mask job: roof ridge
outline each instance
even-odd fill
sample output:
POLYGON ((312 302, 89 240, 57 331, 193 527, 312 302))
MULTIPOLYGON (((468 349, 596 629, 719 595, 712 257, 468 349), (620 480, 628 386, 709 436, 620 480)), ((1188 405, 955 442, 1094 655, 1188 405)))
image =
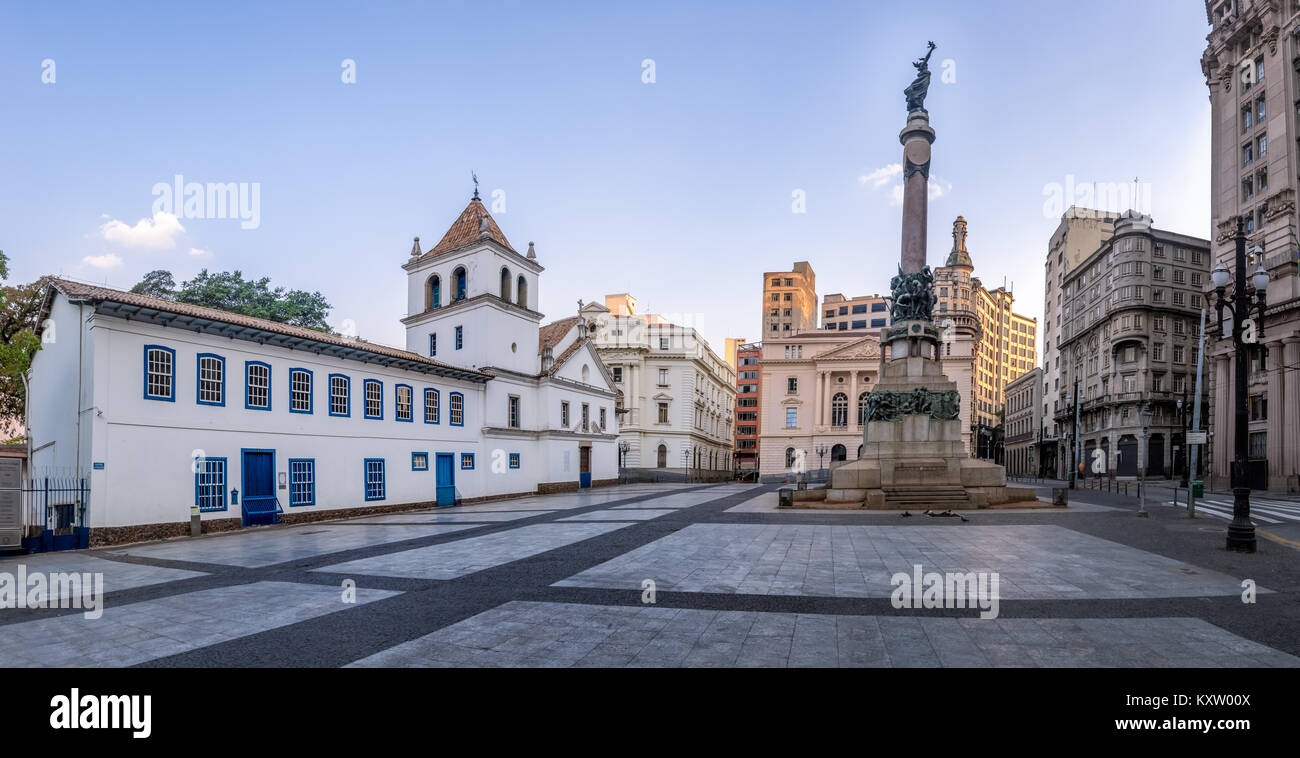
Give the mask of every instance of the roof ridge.
POLYGON ((208 318, 237 326, 260 329, 291 337, 297 337, 343 347, 351 347, 375 354, 463 372, 491 376, 485 372, 437 361, 415 352, 354 337, 348 337, 331 332, 317 330, 239 313, 198 305, 52 276, 49 280, 50 285, 69 297, 73 296, 106 299, 115 302, 200 318, 208 318))

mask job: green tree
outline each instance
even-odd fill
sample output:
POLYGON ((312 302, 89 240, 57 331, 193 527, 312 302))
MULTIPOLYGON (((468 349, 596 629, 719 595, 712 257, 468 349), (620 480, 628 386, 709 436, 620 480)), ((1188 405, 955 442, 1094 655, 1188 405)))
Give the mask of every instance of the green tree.
MULTIPOLYGON (((43 278, 28 285, 0 285, 0 416, 21 419, 25 410, 26 394, 22 378, 29 368, 40 341, 35 332, 45 289, 43 278)), ((0 250, 0 280, 7 281, 9 274, 7 256, 0 250)))
POLYGON ((212 308, 322 331, 330 331, 326 318, 332 307, 321 293, 270 287, 270 278, 245 279, 240 271, 210 273, 204 268, 199 274, 177 287, 170 273, 163 270, 152 271, 140 282, 132 288, 132 292, 163 297, 180 302, 212 308))
POLYGON ((131 288, 130 292, 151 296, 169 299, 174 299, 176 287, 172 274, 165 270, 155 270, 146 274, 142 280, 131 288))

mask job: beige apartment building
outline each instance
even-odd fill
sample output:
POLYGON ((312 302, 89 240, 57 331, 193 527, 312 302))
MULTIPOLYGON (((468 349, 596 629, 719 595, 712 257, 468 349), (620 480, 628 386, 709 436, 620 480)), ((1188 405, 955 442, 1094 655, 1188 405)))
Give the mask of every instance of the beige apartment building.
POLYGON ((1062 430, 1061 424, 1055 420, 1061 404, 1059 394, 1062 390, 1060 349, 1065 276, 1096 251, 1112 236, 1114 228, 1113 214, 1086 208, 1070 207, 1063 214, 1059 225, 1050 238, 1045 265, 1043 340, 1041 365, 1043 370, 1042 412, 1039 416, 1042 427, 1038 455, 1044 477, 1065 478, 1069 464, 1060 454, 1068 442, 1065 436, 1071 429, 1062 430))
MULTIPOLYGON (((1260 265, 1268 272, 1267 308, 1262 321, 1263 341, 1251 362, 1246 393, 1249 399, 1248 479, 1250 487, 1289 492, 1300 491, 1300 362, 1300 282, 1297 207, 1300 125, 1300 71, 1295 64, 1300 55, 1296 30, 1300 23, 1300 3, 1295 0, 1206 0, 1206 18, 1211 27, 1202 61, 1211 104, 1211 207, 1213 239, 1210 252, 1215 263, 1222 262, 1235 277, 1235 234, 1238 218, 1243 222, 1251 255, 1247 275, 1260 265)), ((1212 466, 1215 477, 1226 484, 1233 458, 1235 393, 1232 340, 1216 340, 1207 350, 1211 395, 1212 466)))
POLYGON ((1060 375, 1051 392, 1054 422, 1063 441, 1057 452, 1059 473, 1064 477, 1070 466, 1069 436, 1073 431, 1076 401, 1078 421, 1078 462, 1084 463, 1087 475, 1096 475, 1095 464, 1107 475, 1134 477, 1139 473, 1139 456, 1145 460, 1146 476, 1167 477, 1181 474, 1186 463, 1185 430, 1194 398, 1200 312, 1205 303, 1203 292, 1210 275, 1209 241, 1154 228, 1150 217, 1129 210, 1113 220, 1113 236, 1063 276, 1060 287, 1059 345, 1060 375), (1143 407, 1153 412, 1146 452, 1140 452, 1144 432, 1140 418, 1143 407))
POLYGON ((826 330, 855 331, 877 330, 890 324, 890 298, 876 294, 849 298, 839 293, 827 294, 822 300, 821 313, 821 327, 826 330))
POLYGON ((792 270, 787 272, 764 272, 763 285, 762 339, 789 336, 798 332, 816 329, 818 321, 817 316, 818 305, 815 284, 815 274, 810 264, 804 261, 794 263, 792 270))
POLYGON ((969 398, 963 396, 963 407, 970 405, 970 430, 968 446, 974 457, 991 458, 1000 457, 1000 429, 1006 404, 1006 384, 1036 366, 1037 319, 1013 312, 1014 296, 1008 288, 987 289, 974 274, 974 263, 967 247, 967 221, 959 215, 953 225, 953 247, 944 266, 935 269, 935 285, 937 301, 936 321, 942 329, 950 329, 952 343, 968 338, 973 339, 969 398))
POLYGON ((1041 430, 1041 414, 1042 368, 1036 367, 1006 384, 1007 405, 1004 442, 1005 448, 1004 457, 1007 476, 1039 477, 1039 463, 1036 439, 1041 430))

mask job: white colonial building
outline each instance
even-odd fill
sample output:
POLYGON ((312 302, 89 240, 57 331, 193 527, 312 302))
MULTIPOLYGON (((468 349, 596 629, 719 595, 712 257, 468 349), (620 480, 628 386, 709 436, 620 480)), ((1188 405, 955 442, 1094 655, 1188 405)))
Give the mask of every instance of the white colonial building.
POLYGON ((407 350, 328 333, 63 279, 53 279, 44 304, 42 348, 33 360, 30 411, 34 473, 47 470, 86 472, 90 493, 86 522, 95 543, 184 533, 194 505, 208 530, 270 520, 303 520, 355 511, 391 510, 617 482, 616 391, 589 338, 571 339, 557 358, 543 348, 536 294, 541 268, 531 248, 524 256, 513 249, 476 196, 436 246, 424 254, 417 243, 404 267, 408 281, 407 350))
POLYGON ((688 478, 695 480, 721 480, 733 477, 733 431, 736 388, 734 369, 715 353, 693 327, 676 324, 658 314, 637 314, 635 298, 627 294, 605 296, 605 305, 591 303, 581 307, 577 316, 558 323, 567 339, 590 339, 620 393, 620 445, 626 477, 632 480, 688 478))

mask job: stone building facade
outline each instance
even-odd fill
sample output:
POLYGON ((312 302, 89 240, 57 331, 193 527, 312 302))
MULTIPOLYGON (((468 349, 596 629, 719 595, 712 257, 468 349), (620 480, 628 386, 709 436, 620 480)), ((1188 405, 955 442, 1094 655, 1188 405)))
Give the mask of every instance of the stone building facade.
POLYGON ((833 460, 857 460, 862 442, 862 416, 865 399, 877 380, 880 364, 880 348, 878 334, 848 334, 827 330, 801 333, 787 338, 763 341, 760 363, 760 471, 763 481, 784 481, 803 471, 818 480, 833 460))
POLYGON ((1073 428, 1074 401, 1078 400, 1079 459, 1092 476, 1094 461, 1100 460, 1106 475, 1137 477, 1142 433, 1140 410, 1149 405, 1154 415, 1144 458, 1148 477, 1179 475, 1186 464, 1182 407, 1194 398, 1200 312, 1206 303, 1203 293, 1210 272, 1209 241, 1153 228, 1150 217, 1129 211, 1114 219, 1113 236, 1063 276, 1061 283, 1059 384, 1053 380, 1054 422, 1062 434, 1058 460, 1066 463, 1057 470, 1064 476, 1071 458, 1067 439, 1073 428))
POLYGON ((1039 417, 1042 425, 1038 455, 1044 476, 1064 478, 1070 462, 1060 454, 1070 429, 1063 429, 1055 417, 1061 410, 1060 394, 1062 390, 1061 369, 1062 314, 1065 306, 1064 283, 1066 274, 1099 249, 1114 232, 1114 214, 1086 208, 1072 207, 1064 212, 1060 222, 1050 239, 1045 263, 1044 316, 1042 335, 1042 362, 1043 375, 1042 412, 1039 417))
POLYGON ((634 298, 623 294, 607 296, 605 304, 588 303, 564 327, 591 341, 621 394, 619 400, 619 443, 624 479, 719 481, 733 477, 733 431, 737 389, 736 373, 724 359, 718 356, 694 328, 672 323, 660 315, 637 313, 634 298))
MULTIPOLYGON (((1014 296, 1005 286, 988 290, 974 274, 974 265, 967 247, 967 221, 960 215, 953 224, 953 247, 944 266, 935 269, 936 321, 946 331, 945 352, 949 343, 971 338, 975 341, 970 349, 972 364, 969 379, 969 399, 963 396, 963 410, 969 405, 968 448, 975 457, 993 458, 1000 454, 999 435, 1006 404, 1005 388, 1008 383, 1036 365, 1037 319, 1013 312, 1014 296)), ((965 351, 953 344, 953 349, 965 351)))
POLYGON ((1036 367, 1008 383, 1006 388, 1007 408, 1005 423, 1005 465, 1008 476, 1038 476, 1039 460, 1036 439, 1041 430, 1042 368, 1036 367))
MULTIPOLYGON (((1296 201, 1300 172, 1300 107, 1300 41, 1295 32, 1300 23, 1300 3, 1295 0, 1206 0, 1206 18, 1211 27, 1202 59, 1211 105, 1211 169, 1212 259, 1234 269, 1236 220, 1243 220, 1249 247, 1259 249, 1247 264, 1250 271, 1261 264, 1271 277, 1266 293, 1268 306, 1263 319, 1263 344, 1251 359, 1247 392, 1250 412, 1248 477, 1250 486, 1278 491, 1300 492, 1300 408, 1300 269, 1296 201)), ((1227 482, 1233 457, 1235 396, 1232 340, 1217 340, 1206 350, 1212 363, 1206 368, 1213 387, 1211 424, 1214 478, 1227 482)))

